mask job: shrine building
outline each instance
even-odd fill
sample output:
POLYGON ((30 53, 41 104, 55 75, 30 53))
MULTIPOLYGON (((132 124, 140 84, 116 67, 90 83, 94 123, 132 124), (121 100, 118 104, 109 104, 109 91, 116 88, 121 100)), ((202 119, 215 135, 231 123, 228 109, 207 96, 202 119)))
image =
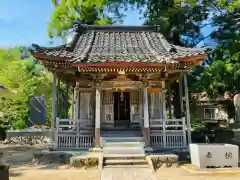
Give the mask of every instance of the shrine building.
MULTIPOLYGON (((71 40, 65 44, 55 47, 41 47, 37 45, 33 45, 32 55, 46 68, 53 73, 52 102, 52 120, 51 129, 53 133, 52 146, 56 149, 88 149, 92 148, 108 152, 114 149, 129 152, 136 151, 143 152, 161 149, 182 148, 186 147, 191 141, 191 131, 188 93, 187 78, 187 73, 192 69, 199 65, 207 56, 206 50, 201 48, 189 48, 177 46, 170 43, 158 31, 158 27, 148 26, 123 26, 109 25, 103 26, 87 25, 76 23, 71 30, 71 40), (73 109, 70 109, 67 102, 64 107, 59 105, 59 90, 60 84, 64 84, 69 89, 73 89, 72 104, 73 109), (171 92, 171 84, 177 81, 179 85, 178 95, 180 100, 178 108, 181 110, 181 117, 174 117, 171 92), (115 145, 119 142, 130 144, 127 146, 115 145), (136 148, 133 144, 137 142, 141 143, 141 147, 136 148), (105 142, 112 142, 112 145, 105 146, 105 142), (65 117, 58 117, 61 113, 65 113, 65 117)), ((68 95, 65 101, 69 102, 68 95)))

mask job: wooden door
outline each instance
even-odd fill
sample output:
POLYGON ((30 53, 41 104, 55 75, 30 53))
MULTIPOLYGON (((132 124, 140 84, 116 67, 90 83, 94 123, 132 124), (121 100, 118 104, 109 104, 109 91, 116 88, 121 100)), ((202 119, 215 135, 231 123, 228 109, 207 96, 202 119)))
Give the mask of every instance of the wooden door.
POLYGON ((128 92, 115 92, 114 95, 114 122, 115 126, 121 126, 128 127, 130 123, 130 93, 128 92))

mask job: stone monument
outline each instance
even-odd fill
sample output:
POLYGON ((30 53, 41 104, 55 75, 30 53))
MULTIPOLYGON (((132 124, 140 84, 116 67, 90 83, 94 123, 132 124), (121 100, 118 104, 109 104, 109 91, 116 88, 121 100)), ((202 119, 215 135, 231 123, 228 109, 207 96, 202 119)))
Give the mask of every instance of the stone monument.
POLYGON ((233 99, 233 101, 235 108, 235 121, 236 123, 240 123, 240 93, 239 93, 235 95, 233 99))

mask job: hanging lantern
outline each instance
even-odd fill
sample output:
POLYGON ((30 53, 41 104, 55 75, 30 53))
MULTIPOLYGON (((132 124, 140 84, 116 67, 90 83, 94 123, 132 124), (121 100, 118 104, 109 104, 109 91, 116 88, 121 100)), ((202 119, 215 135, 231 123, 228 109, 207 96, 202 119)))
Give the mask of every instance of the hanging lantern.
POLYGON ((120 95, 120 100, 123 101, 124 101, 124 95, 122 91, 120 95))

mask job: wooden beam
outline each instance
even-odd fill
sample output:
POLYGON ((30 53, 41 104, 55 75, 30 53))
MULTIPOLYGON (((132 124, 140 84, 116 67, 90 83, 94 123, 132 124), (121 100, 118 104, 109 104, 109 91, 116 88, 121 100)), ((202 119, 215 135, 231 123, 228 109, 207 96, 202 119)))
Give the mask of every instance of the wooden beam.
POLYGON ((182 62, 192 62, 203 61, 205 58, 206 60, 207 54, 200 54, 200 55, 189 57, 178 58, 174 59, 175 61, 182 62))

